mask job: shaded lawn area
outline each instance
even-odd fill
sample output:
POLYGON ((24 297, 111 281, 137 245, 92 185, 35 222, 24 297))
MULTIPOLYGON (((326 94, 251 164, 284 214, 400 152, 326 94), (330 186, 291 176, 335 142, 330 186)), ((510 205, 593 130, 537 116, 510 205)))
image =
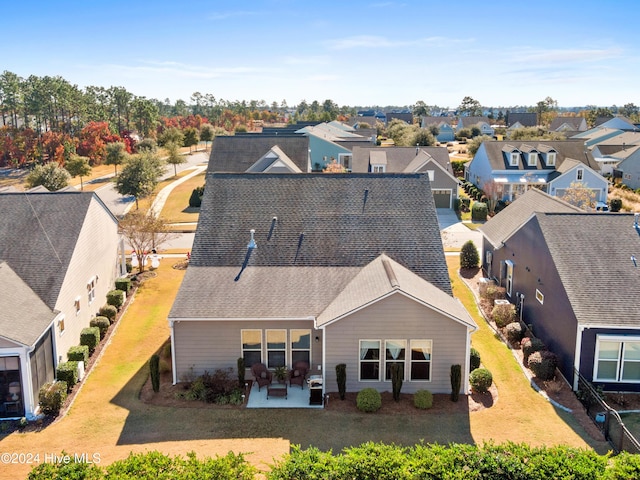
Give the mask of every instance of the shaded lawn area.
POLYGON ((198 220, 200 208, 189 208, 189 200, 193 191, 196 187, 200 187, 204 185, 206 172, 202 172, 179 185, 174 188, 168 198, 160 214, 168 223, 180 223, 191 222, 196 223, 198 220))

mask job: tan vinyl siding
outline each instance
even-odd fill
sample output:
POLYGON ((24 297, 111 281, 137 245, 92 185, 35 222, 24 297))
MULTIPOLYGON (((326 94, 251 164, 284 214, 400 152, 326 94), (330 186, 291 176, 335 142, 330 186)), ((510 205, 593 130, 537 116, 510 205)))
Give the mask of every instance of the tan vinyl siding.
POLYGON ((115 220, 95 198, 91 203, 70 262, 55 308, 64 314, 64 334, 60 334, 58 322, 55 322, 53 339, 58 360, 67 361, 66 355, 69 348, 79 344, 81 330, 89 325, 90 320, 96 316, 99 308, 106 304, 106 293, 114 289, 117 272, 119 237, 115 220), (91 304, 88 303, 87 282, 94 277, 98 278, 95 287, 95 297, 91 304), (76 316, 75 301, 76 297, 80 297, 80 311, 76 316))
MULTIPOLYGON (((201 375, 206 371, 212 372, 217 369, 233 368, 234 373, 237 369, 237 359, 242 355, 241 330, 252 329, 262 330, 262 360, 266 364, 266 347, 264 337, 264 331, 268 329, 307 329, 311 330, 311 348, 312 370, 317 369, 317 365, 321 365, 321 342, 315 343, 315 336, 321 337, 321 332, 313 329, 313 322, 309 320, 296 320, 292 321, 180 321, 174 323, 174 347, 177 379, 178 383, 187 374, 201 375)), ((287 333, 288 342, 287 349, 287 365, 291 368, 291 362, 289 344, 289 334, 287 333)), ((251 377, 247 368, 247 378, 251 377)))
MULTIPOLYGON (((407 348, 405 367, 406 376, 402 388, 403 393, 412 393, 420 389, 426 389, 434 393, 451 393, 450 368, 452 364, 461 364, 465 372, 466 354, 467 327, 400 294, 395 294, 328 326, 325 333, 326 353, 325 391, 338 391, 335 375, 335 366, 340 363, 347 364, 347 391, 356 392, 367 387, 373 387, 380 391, 391 391, 391 382, 381 381, 359 381, 359 340, 381 340, 380 358, 384 361, 384 340, 396 340, 405 339, 407 348), (410 339, 425 339, 432 340, 431 381, 409 381, 410 339)), ((379 368, 384 370, 384 362, 379 368)))

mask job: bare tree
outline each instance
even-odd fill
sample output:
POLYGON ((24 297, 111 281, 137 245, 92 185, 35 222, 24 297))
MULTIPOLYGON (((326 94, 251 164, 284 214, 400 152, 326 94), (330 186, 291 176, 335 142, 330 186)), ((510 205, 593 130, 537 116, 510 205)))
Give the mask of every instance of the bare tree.
POLYGON ((167 229, 167 226, 163 220, 152 215, 146 214, 138 210, 128 213, 119 223, 119 228, 120 232, 125 238, 132 249, 138 261, 140 274, 144 271, 146 261, 149 255, 154 254, 157 249, 164 243, 172 238, 175 234, 167 229))

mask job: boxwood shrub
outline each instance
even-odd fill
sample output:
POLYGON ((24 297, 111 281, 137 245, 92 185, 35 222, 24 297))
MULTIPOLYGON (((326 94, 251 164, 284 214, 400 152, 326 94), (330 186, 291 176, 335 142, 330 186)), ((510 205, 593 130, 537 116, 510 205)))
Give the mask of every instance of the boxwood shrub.
POLYGON ((512 345, 519 345, 524 335, 524 331, 522 325, 517 321, 507 325, 505 328, 505 335, 507 339, 512 345))
POLYGON ((57 416, 67 397, 67 391, 68 387, 66 381, 56 381, 52 382, 48 382, 41 387, 39 391, 39 405, 42 412, 47 415, 57 416))
POLYGON ((484 368, 478 368, 471 372, 469 379, 472 388, 474 392, 481 393, 487 392, 490 387, 492 383, 492 375, 488 369, 484 368))
POLYGON ((131 288, 131 280, 127 277, 122 277, 124 278, 120 278, 116 279, 115 284, 116 289, 119 290, 123 291, 127 294, 131 288))
POLYGON ((78 361, 68 361, 59 363, 56 369, 56 380, 66 383, 68 392, 72 390, 78 380, 78 361))
POLYGON ((121 290, 112 290, 107 293, 107 303, 119 309, 124 303, 124 292, 121 290))
POLYGON ((99 328, 100 335, 100 339, 104 338, 109 327, 110 327, 111 323, 107 317, 101 316, 97 316, 90 321, 90 326, 99 328))
POLYGON ((470 371, 474 371, 476 369, 480 367, 481 361, 480 353, 474 348, 472 347, 470 350, 470 371))
POLYGON ((472 220, 477 221, 486 221, 487 219, 488 211, 487 204, 482 202, 475 202, 472 207, 471 211, 472 215, 472 220))
POLYGON ((533 353, 537 351, 546 350, 546 347, 543 341, 535 337, 525 337, 521 342, 521 346, 523 354, 524 359, 524 363, 527 364, 529 356, 533 353))
POLYGON ((89 355, 92 355, 96 347, 100 341, 100 328, 91 326, 93 327, 87 327, 82 330, 80 334, 80 344, 88 347, 89 351, 89 355))
POLYGON ((99 309, 98 314, 100 316, 107 317, 112 324, 115 321, 117 314, 118 309, 116 307, 112 305, 106 304, 99 309))
POLYGON ((428 390, 418 390, 414 395, 413 399, 415 407, 421 409, 428 409, 432 407, 433 403, 433 397, 432 393, 428 390))
POLYGON ((512 323, 516 321, 516 317, 515 306, 510 303, 506 304, 498 304, 493 307, 491 314, 493 320, 498 328, 503 328, 512 323))
POLYGON ((542 380, 550 380, 554 378, 557 365, 557 358, 554 353, 546 350, 534 352, 528 357, 528 368, 533 372, 535 376, 542 380))
POLYGON ((89 349, 87 345, 79 345, 70 347, 67 353, 67 360, 70 361, 77 361, 75 362, 83 361, 86 365, 89 359, 89 349))
POLYGON ((357 407, 360 411, 367 412, 374 412, 378 410, 381 406, 381 396, 379 392, 373 388, 365 388, 358 393, 356 400, 357 407))

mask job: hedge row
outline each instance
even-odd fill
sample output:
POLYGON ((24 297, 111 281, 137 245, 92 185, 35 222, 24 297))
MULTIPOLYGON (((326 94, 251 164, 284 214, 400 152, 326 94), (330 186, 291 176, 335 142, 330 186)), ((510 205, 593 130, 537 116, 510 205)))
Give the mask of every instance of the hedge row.
POLYGON ((294 444, 290 453, 274 464, 268 472, 260 473, 239 454, 230 453, 223 457, 197 459, 193 452, 186 457, 170 457, 156 451, 135 454, 104 467, 88 462, 41 463, 29 473, 29 480, 47 480, 53 478, 127 479, 148 478, 176 479, 191 478, 244 479, 265 478, 269 480, 310 479, 357 479, 400 480, 421 478, 543 480, 552 479, 595 480, 619 480, 640 477, 640 456, 624 453, 617 456, 600 455, 590 450, 562 446, 536 447, 516 443, 474 445, 460 444, 440 445, 422 444, 406 447, 369 442, 360 446, 347 448, 340 453, 325 452, 313 447, 303 450, 294 444))

